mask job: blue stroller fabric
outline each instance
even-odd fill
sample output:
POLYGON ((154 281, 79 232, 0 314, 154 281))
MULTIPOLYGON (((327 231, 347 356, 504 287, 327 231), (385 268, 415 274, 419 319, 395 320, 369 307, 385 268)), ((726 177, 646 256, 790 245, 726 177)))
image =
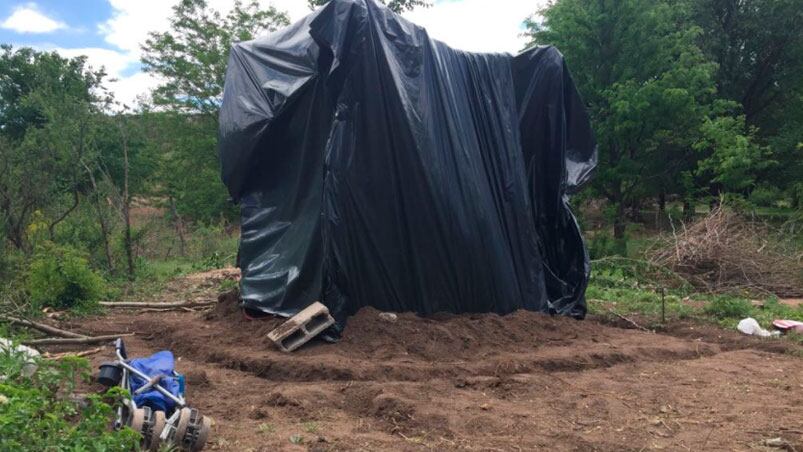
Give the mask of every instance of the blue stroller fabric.
MULTIPOLYGON (((148 357, 134 359, 130 361, 130 365, 136 369, 151 377, 159 375, 163 375, 160 385, 176 396, 179 396, 179 383, 174 375, 174 355, 169 351, 160 351, 148 357)), ((175 402, 166 397, 154 388, 137 395, 133 395, 133 399, 138 407, 147 406, 156 411, 163 411, 168 415, 175 409, 175 402)), ((129 375, 129 381, 132 394, 138 389, 148 383, 135 375, 129 375)))

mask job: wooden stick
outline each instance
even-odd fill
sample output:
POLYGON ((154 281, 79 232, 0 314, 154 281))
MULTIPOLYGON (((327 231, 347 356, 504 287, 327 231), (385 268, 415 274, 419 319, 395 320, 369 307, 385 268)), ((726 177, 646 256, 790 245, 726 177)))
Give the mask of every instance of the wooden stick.
POLYGON ((51 326, 46 324, 40 323, 25 319, 2 315, 0 315, 0 319, 7 320, 13 324, 17 324, 44 332, 56 336, 68 338, 84 338, 88 336, 76 333, 51 326))
POLYGON ((132 336, 136 333, 126 333, 124 334, 104 335, 100 336, 76 338, 53 338, 35 339, 22 342, 27 345, 58 345, 81 344, 92 344, 100 342, 111 341, 118 338, 132 336))
POLYGON ((90 355, 102 351, 104 347, 103 346, 79 352, 69 352, 54 354, 45 354, 44 356, 49 359, 61 359, 69 356, 72 357, 80 357, 90 355))
POLYGON ((608 311, 638 329, 647 332, 652 332, 652 331, 640 325, 631 319, 628 318, 614 311, 609 309, 608 311))
POLYGON ((153 308, 162 309, 187 308, 210 306, 217 304, 217 301, 203 301, 201 302, 100 302, 100 305, 105 307, 122 308, 153 308))

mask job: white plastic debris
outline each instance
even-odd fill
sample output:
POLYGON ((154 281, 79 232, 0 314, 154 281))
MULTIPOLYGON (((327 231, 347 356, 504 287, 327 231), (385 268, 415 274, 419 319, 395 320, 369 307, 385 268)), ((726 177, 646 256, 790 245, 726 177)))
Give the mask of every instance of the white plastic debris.
POLYGON ((749 317, 741 320, 738 324, 737 329, 744 334, 749 335, 753 335, 763 337, 767 337, 778 336, 780 333, 777 331, 771 332, 762 328, 759 324, 754 318, 749 317))
POLYGON ((397 314, 389 312, 382 312, 378 314, 379 318, 383 320, 391 323, 396 322, 397 318, 398 318, 397 314))
POLYGON ((9 351, 13 353, 19 353, 24 355, 26 359, 26 362, 23 367, 22 372, 24 376, 29 377, 35 373, 37 369, 35 359, 39 357, 40 353, 33 348, 21 345, 14 347, 11 341, 5 338, 0 337, 0 353, 5 353, 9 351))

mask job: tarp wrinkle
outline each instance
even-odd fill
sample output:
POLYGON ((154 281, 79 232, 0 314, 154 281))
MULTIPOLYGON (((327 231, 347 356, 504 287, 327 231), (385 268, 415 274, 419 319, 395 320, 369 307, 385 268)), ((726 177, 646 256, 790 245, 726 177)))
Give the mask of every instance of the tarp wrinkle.
POLYGON ((567 197, 590 179, 597 161, 596 145, 587 113, 561 54, 552 47, 533 47, 514 57, 505 53, 483 54, 456 50, 429 38, 426 31, 371 0, 333 0, 303 20, 272 35, 232 47, 220 117, 220 153, 223 181, 241 206, 242 224, 239 263, 242 270, 241 295, 246 308, 289 317, 318 299, 329 307, 342 329, 347 317, 366 305, 385 311, 508 313, 521 308, 583 318, 586 311, 584 295, 589 275, 589 259, 567 197))

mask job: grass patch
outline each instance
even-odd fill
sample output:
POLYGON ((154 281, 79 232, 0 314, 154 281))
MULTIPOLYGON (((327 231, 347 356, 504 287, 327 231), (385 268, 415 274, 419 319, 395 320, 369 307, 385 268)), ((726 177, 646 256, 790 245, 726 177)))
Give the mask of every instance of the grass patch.
POLYGON ((38 368, 34 374, 30 374, 31 359, 20 353, 4 351, 0 353, 0 375, 4 375, 0 383, 0 449, 24 451, 130 451, 138 448, 139 434, 128 428, 116 432, 108 429, 114 412, 113 405, 120 402, 123 395, 119 388, 114 388, 102 396, 91 393, 80 400, 75 397, 74 390, 79 380, 87 380, 90 375, 90 366, 88 361, 82 358, 69 357, 59 360, 33 359, 38 368))
MULTIPOLYGON (((778 298, 772 296, 755 303, 745 296, 724 294, 699 294, 680 277, 674 276, 666 270, 655 268, 646 262, 624 258, 606 258, 592 261, 592 273, 586 295, 588 302, 589 313, 615 319, 613 312, 623 315, 636 315, 646 322, 645 327, 656 328, 661 325, 662 301, 666 321, 693 319, 716 324, 727 329, 734 329, 739 320, 753 316, 764 328, 770 328, 774 319, 785 319, 803 321, 803 306, 794 307, 779 303, 778 298)), ((789 338, 803 343, 803 335, 789 334, 789 338)))

